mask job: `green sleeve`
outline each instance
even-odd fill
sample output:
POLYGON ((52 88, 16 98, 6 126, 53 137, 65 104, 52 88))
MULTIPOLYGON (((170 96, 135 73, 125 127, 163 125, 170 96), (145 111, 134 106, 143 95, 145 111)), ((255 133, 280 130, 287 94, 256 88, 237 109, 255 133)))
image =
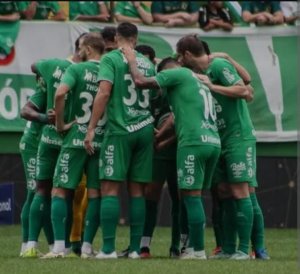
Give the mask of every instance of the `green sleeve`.
POLYGON ((36 90, 35 94, 30 97, 29 100, 29 101, 33 104, 42 112, 44 112, 46 110, 47 100, 47 95, 45 90, 37 83, 36 90))
POLYGON ((152 14, 155 13, 157 13, 164 14, 163 5, 161 1, 153 1, 151 6, 151 10, 152 14))
POLYGON ((57 14, 61 9, 61 8, 58 2, 56 1, 50 1, 49 0, 48 5, 53 14, 57 14))
POLYGON ((177 84, 181 77, 179 76, 181 75, 177 70, 173 69, 167 69, 169 70, 164 70, 158 73, 155 77, 155 79, 160 87, 161 88, 168 88, 173 86, 177 84))
POLYGON ((275 12, 281 11, 280 2, 278 1, 271 1, 270 5, 271 7, 271 12, 273 13, 277 13, 275 12))
POLYGON ((18 2, 17 3, 18 11, 21 12, 25 11, 28 7, 29 6, 29 2, 24 1, 20 1, 18 2))
POLYGON ((238 82, 243 80, 241 78, 232 64, 224 59, 218 59, 217 61, 213 63, 212 70, 212 72, 214 76, 221 85, 226 86, 232 86, 236 84, 238 82))
POLYGON ((76 85, 77 74, 76 69, 76 64, 74 65, 69 66, 65 72, 63 78, 62 76, 61 84, 65 84, 66 85, 71 89, 76 85))
POLYGON ((110 57, 106 55, 101 59, 100 63, 100 67, 98 75, 98 81, 106 80, 107 81, 114 83, 114 73, 115 75, 114 65, 110 57))
POLYGON ((247 11, 252 12, 252 10, 251 5, 252 5, 250 1, 243 1, 242 3, 241 1, 242 12, 247 11))
POLYGON ((126 2, 122 2, 118 1, 118 3, 117 1, 114 9, 114 14, 121 14, 121 16, 124 12, 124 4, 126 4, 126 2))
POLYGON ((199 3, 196 1, 189 1, 189 5, 188 10, 189 13, 194 13, 198 11, 199 9, 199 3))

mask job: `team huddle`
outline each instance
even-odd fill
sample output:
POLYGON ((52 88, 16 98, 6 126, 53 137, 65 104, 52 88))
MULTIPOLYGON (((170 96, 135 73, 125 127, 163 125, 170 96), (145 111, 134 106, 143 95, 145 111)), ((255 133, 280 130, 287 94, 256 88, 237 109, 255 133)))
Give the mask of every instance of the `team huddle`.
POLYGON ((156 67, 155 52, 149 45, 137 45, 138 28, 130 23, 121 23, 115 28, 109 26, 100 32, 83 33, 76 41, 74 55, 69 59, 54 59, 40 60, 32 65, 32 70, 36 75, 36 93, 31 97, 22 110, 21 116, 28 120, 20 145, 27 181, 27 198, 21 214, 23 240, 20 257, 38 257, 45 259, 78 256, 82 258, 113 259, 124 257, 134 259, 151 257, 150 246, 156 223, 158 203, 163 185, 167 182, 172 205, 172 221, 170 258, 207 260, 204 243, 205 213, 201 197, 204 190, 211 191, 213 204, 213 226, 215 234, 216 247, 209 259, 247 260, 251 258, 269 259, 264 243, 264 222, 262 212, 256 198, 256 138, 246 102, 253 99, 253 90, 250 84, 251 78, 246 69, 225 53, 210 53, 209 45, 194 34, 184 36, 176 44, 176 55, 162 59, 156 67), (120 211, 119 193, 122 182, 127 182, 129 198, 129 214, 130 236, 128 248, 117 254, 115 246, 116 234, 120 211), (41 229, 43 228, 49 245, 49 252, 44 255, 38 251, 38 240, 41 229), (93 250, 93 241, 99 227, 101 228, 102 245, 98 253, 93 250))

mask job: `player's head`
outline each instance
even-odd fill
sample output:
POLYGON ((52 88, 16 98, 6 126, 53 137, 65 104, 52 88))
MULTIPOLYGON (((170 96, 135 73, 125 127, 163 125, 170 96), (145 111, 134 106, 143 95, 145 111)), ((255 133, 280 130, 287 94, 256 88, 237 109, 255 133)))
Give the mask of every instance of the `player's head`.
POLYGON ((138 29, 137 29, 136 25, 133 24, 128 22, 124 22, 124 23, 119 24, 116 31, 116 39, 118 44, 122 43, 124 41, 131 44, 135 47, 136 45, 138 33, 138 29))
POLYGON ((154 65, 156 64, 155 57, 156 57, 155 55, 155 51, 151 46, 145 45, 139 45, 135 47, 135 50, 147 57, 154 65))
POLYGON ((101 32, 100 32, 103 38, 105 45, 105 52, 109 52, 117 48, 118 46, 116 40, 116 28, 111 26, 106 26, 108 27, 104 27, 101 32))
POLYGON ((89 33, 84 36, 84 39, 81 39, 79 45, 79 54, 83 62, 84 61, 97 57, 102 55, 104 51, 104 42, 102 36, 98 33, 89 33))
POLYGON ((159 63, 157 68, 157 72, 159 72, 163 70, 168 69, 179 67, 180 67, 180 65, 178 61, 172 57, 168 57, 166 58, 165 58, 159 63))
POLYGON ((76 40, 75 43, 75 51, 73 56, 73 60, 76 62, 79 61, 77 62, 81 61, 80 59, 79 52, 79 48, 80 40, 83 40, 85 35, 88 33, 85 32, 81 34, 80 35, 76 40))
POLYGON ((190 34, 192 35, 187 35, 180 39, 177 43, 176 48, 178 56, 178 59, 183 65, 188 67, 194 70, 200 70, 202 71, 207 69, 209 65, 209 49, 207 43, 203 43, 196 34, 190 34))

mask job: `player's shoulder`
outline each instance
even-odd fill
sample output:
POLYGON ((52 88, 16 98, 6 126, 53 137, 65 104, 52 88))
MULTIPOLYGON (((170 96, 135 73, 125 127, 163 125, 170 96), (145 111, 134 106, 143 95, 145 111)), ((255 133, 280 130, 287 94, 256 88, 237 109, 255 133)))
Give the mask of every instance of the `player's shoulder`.
POLYGON ((217 57, 219 58, 214 58, 210 63, 210 68, 213 69, 219 69, 225 67, 233 65, 228 61, 228 60, 224 58, 221 58, 217 57))

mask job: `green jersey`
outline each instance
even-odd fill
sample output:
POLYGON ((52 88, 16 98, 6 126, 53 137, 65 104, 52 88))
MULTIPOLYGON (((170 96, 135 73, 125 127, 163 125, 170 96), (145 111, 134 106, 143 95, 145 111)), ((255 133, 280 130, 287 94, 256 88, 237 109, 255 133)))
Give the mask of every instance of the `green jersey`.
MULTIPOLYGON (((246 101, 243 99, 233 98, 219 94, 213 92, 213 95, 216 101, 217 123, 221 140, 224 145, 237 142, 241 140, 255 140, 254 129, 249 113, 246 101)), ((232 86, 242 80, 232 64, 224 58, 214 58, 206 72, 212 83, 224 86, 232 86)))
POLYGON ((94 16, 99 15, 101 12, 101 6, 99 6, 105 2, 102 1, 70 1, 69 4, 69 16, 70 20, 76 20, 76 19, 79 15, 83 15, 94 16))
POLYGON ((57 1, 38 1, 37 3, 36 12, 33 18, 35 20, 44 20, 48 19, 51 11, 54 15, 56 14, 61 10, 60 6, 57 1))
MULTIPOLYGON (((59 85, 65 70, 73 63, 69 60, 65 59, 58 59, 53 59, 41 60, 36 63, 37 74, 42 78, 45 86, 44 92, 44 96, 47 103, 46 108, 47 112, 50 109, 54 109, 54 104, 55 92, 59 85)), ((62 137, 58 134, 54 125, 46 125, 43 129, 43 133, 40 141, 53 145, 60 146, 62 143, 62 137)))
POLYGON ((0 13, 1 15, 5 15, 12 14, 16 12, 20 12, 26 10, 27 6, 27 3, 24 1, 0 1, 0 13))
MULTIPOLYGON (((67 103, 69 107, 67 112, 65 112, 66 116, 66 123, 76 120, 77 121, 67 133, 64 138, 63 143, 63 147, 85 148, 83 143, 91 116, 93 102, 98 90, 97 76, 99 68, 99 61, 89 60, 90 61, 72 65, 67 69, 60 83, 67 85, 70 89, 70 96, 67 103)), ((93 145, 95 149, 100 149, 102 138, 104 131, 104 127, 106 120, 105 115, 104 118, 98 122, 98 124, 95 130, 95 137, 93 145)))
POLYGON ((198 12, 199 8, 199 5, 197 1, 153 1, 151 6, 152 14, 156 13, 165 14, 169 14, 177 12, 186 12, 191 13, 198 12))
MULTIPOLYGON (((115 11, 115 15, 119 15, 118 14, 130 17, 136 18, 140 18, 140 16, 137 10, 134 6, 131 1, 118 1, 117 3, 116 1, 115 11)), ((141 1, 141 5, 142 9, 150 13, 152 13, 151 12, 150 8, 143 3, 141 1)))
MULTIPOLYGON (((110 98, 107 107, 107 114, 108 120, 105 134, 115 134, 122 135, 137 131, 148 125, 153 123, 154 120, 151 114, 149 100, 152 92, 148 89, 143 89, 143 90, 136 88, 132 79, 129 69, 128 63, 121 51, 117 49, 110 52, 104 55, 101 60, 98 78, 99 81, 108 81, 112 83, 112 89, 110 98)), ((141 53, 136 53, 137 65, 139 69, 146 77, 155 76, 155 69, 153 64, 145 57, 141 53)))
POLYGON ((168 94, 168 98, 175 120, 175 128, 179 147, 198 145, 210 145, 220 147, 220 141, 217 128, 215 121, 216 117, 212 96, 207 86, 203 85, 197 78, 191 70, 182 67, 178 68, 165 70, 157 74, 155 78, 160 87, 166 89, 168 94))

